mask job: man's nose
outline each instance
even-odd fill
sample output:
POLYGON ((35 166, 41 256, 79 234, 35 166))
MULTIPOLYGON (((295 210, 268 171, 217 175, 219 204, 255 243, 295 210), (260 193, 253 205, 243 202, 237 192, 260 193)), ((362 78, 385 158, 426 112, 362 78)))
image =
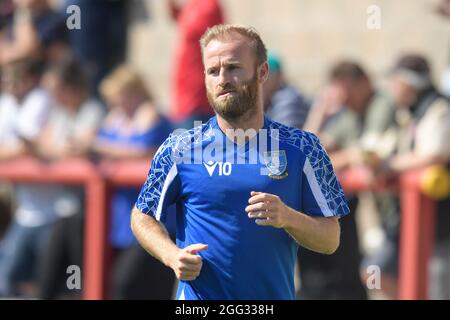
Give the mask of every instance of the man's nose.
POLYGON ((230 83, 230 77, 229 72, 225 69, 227 68, 221 68, 219 74, 219 85, 222 87, 228 86, 230 83))

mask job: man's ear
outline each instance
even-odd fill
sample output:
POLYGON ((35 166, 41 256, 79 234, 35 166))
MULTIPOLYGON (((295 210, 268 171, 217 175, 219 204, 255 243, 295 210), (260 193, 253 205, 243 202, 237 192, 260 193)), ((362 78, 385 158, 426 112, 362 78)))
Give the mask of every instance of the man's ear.
POLYGON ((269 67, 267 61, 266 61, 260 65, 258 69, 259 69, 258 75, 258 79, 261 84, 267 81, 269 73, 269 67))

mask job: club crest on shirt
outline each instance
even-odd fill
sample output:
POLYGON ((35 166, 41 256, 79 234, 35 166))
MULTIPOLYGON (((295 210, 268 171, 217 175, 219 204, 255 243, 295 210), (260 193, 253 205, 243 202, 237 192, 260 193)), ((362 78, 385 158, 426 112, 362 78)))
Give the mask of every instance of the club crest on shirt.
POLYGON ((287 177, 288 173, 286 172, 287 166, 287 159, 285 150, 279 150, 277 151, 271 151, 263 152, 263 160, 265 164, 268 171, 268 176, 273 179, 283 179, 287 177))

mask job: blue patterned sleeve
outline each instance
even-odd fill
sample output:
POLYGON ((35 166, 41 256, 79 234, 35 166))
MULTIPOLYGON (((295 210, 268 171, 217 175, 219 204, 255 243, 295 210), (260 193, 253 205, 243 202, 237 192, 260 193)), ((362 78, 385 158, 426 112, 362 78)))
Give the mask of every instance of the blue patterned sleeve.
POLYGON ((305 145, 304 150, 306 157, 303 167, 302 178, 302 212, 309 215, 330 217, 335 216, 340 217, 348 214, 349 210, 343 190, 334 172, 332 164, 328 155, 318 139, 315 135, 308 133, 307 137, 308 143, 305 145))
POLYGON ((159 148, 154 157, 146 180, 140 192, 135 207, 144 213, 151 215, 160 221, 165 221, 167 213, 167 208, 172 204, 176 202, 178 198, 180 190, 180 183, 176 163, 175 163, 172 151, 173 147, 173 138, 171 135, 159 148))

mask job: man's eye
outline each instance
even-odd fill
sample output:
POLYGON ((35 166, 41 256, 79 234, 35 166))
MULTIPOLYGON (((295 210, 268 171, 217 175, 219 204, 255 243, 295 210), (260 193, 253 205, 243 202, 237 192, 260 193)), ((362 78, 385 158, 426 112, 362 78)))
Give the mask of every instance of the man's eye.
POLYGON ((216 75, 218 72, 218 70, 216 69, 208 69, 207 72, 208 75, 216 75))

